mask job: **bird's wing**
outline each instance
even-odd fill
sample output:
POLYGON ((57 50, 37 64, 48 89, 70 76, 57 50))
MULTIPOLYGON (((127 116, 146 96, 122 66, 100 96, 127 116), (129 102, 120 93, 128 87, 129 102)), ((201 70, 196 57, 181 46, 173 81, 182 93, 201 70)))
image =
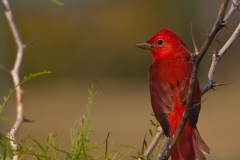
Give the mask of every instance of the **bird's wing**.
MULTIPOLYGON (((174 107, 174 87, 177 88, 179 100, 182 105, 184 106, 186 105, 189 86, 189 81, 190 80, 186 79, 182 81, 178 81, 174 84, 164 84, 157 82, 150 82, 150 91, 152 107, 157 120, 161 125, 166 136, 170 136, 169 125, 167 118, 167 113, 169 113, 173 111, 174 107)), ((190 117, 190 125, 195 129, 200 109, 200 105, 198 105, 191 110, 190 117)), ((194 103, 196 104, 200 102, 200 92, 198 82, 197 83, 195 93, 194 103)))
POLYGON ((173 86, 170 84, 162 84, 158 82, 150 82, 150 91, 152 107, 155 115, 163 130, 166 136, 170 136, 169 121, 168 123, 167 117, 167 113, 171 112, 173 109, 174 104, 173 95, 173 86))
POLYGON ((177 82, 178 94, 180 102, 183 106, 186 106, 187 99, 189 86, 189 80, 187 79, 180 82, 180 81, 177 82))
POLYGON ((198 121, 198 117, 200 112, 201 106, 201 93, 198 80, 197 79, 196 86, 194 96, 194 106, 192 107, 193 109, 192 108, 191 112, 189 116, 190 122, 191 127, 195 129, 196 127, 196 125, 198 121))
MULTIPOLYGON (((198 119, 199 114, 201 106, 201 95, 199 87, 199 83, 197 79, 195 90, 194 97, 193 103, 194 101, 194 107, 193 105, 191 112, 190 110, 189 120, 191 121, 189 121, 192 128, 196 128, 196 126, 198 119)), ((184 106, 186 106, 188 92, 189 86, 189 80, 186 79, 186 80, 177 83, 179 99, 181 104, 184 106)))

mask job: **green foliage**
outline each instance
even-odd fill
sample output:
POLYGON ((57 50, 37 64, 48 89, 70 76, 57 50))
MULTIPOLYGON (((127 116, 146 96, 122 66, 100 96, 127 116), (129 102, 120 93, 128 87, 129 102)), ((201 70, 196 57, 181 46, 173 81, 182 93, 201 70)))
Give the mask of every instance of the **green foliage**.
MULTIPOLYGON (((144 160, 148 160, 153 159, 159 152, 161 147, 162 141, 163 143, 164 136, 161 137, 158 143, 149 157, 146 157, 144 154, 144 149, 147 149, 148 147, 147 141, 146 139, 146 135, 145 135, 142 148, 142 152, 138 152, 137 155, 138 153, 138 158, 140 158, 144 160)), ((151 128, 148 130, 151 137, 152 138, 154 138, 156 135, 158 131, 158 128, 159 124, 154 115, 154 114, 151 113, 152 118, 155 119, 155 123, 152 119, 150 119, 150 123, 153 128, 152 130, 151 128)))
MULTIPOLYGON (((3 104, 1 105, 0 106, 0 115, 2 111, 4 106, 12 94, 17 88, 18 87, 24 83, 32 79, 42 75, 49 74, 52 72, 45 70, 45 71, 36 73, 35 74, 31 74, 28 76, 24 76, 23 80, 16 86, 14 86, 16 87, 12 89, 11 87, 10 90, 10 94, 9 92, 8 96, 4 96, 3 100, 4 100, 3 104)), ((0 116, 0 120, 3 119, 7 120, 6 119, 0 116)))
POLYGON ((22 159, 22 156, 25 155, 31 155, 32 157, 32 159, 36 159, 40 160, 44 159, 58 160, 58 154, 59 150, 57 149, 58 145, 58 139, 56 134, 54 134, 50 133, 47 138, 45 145, 40 144, 40 142, 36 139, 30 136, 29 136, 24 140, 22 140, 22 143, 18 143, 18 148, 16 151, 19 157, 19 159, 22 159), (33 145, 29 146, 28 145, 29 143, 33 143, 33 145), (53 155, 54 156, 50 156, 49 153, 52 153, 53 155))
POLYGON ((85 152, 90 149, 92 148, 90 147, 85 145, 85 142, 89 141, 87 139, 91 131, 89 128, 90 118, 92 108, 96 103, 93 99, 97 93, 98 92, 94 92, 94 85, 92 84, 90 88, 88 90, 90 96, 88 97, 87 112, 87 116, 83 115, 81 120, 78 121, 80 122, 76 122, 75 125, 71 131, 71 144, 72 148, 70 153, 68 154, 67 155, 67 159, 87 159, 87 157, 91 157, 85 152))
POLYGON ((130 152, 125 152, 121 153, 109 147, 109 145, 114 146, 120 146, 126 148, 131 148, 137 149, 133 147, 128 145, 114 144, 108 144, 108 140, 110 133, 108 133, 105 143, 102 143, 88 144, 89 141, 88 138, 91 132, 91 130, 89 127, 92 108, 96 103, 97 102, 93 100, 96 95, 98 93, 94 91, 94 85, 92 84, 88 91, 89 94, 87 108, 87 116, 83 115, 81 119, 77 122, 75 124, 71 131, 71 151, 67 153, 67 160, 73 160, 84 159, 84 160, 91 159, 95 159, 93 160, 99 159, 110 160, 114 159, 116 160, 124 158, 130 152), (88 154, 88 150, 89 151, 93 149, 100 149, 104 150, 104 154, 102 155, 95 156, 95 157, 88 154), (111 153, 108 152, 111 151, 111 153))
POLYGON ((10 140, 6 135, 6 133, 0 132, 0 159, 3 160, 1 159, 6 160, 11 160, 14 154, 14 150, 11 148, 10 144, 10 140))
MULTIPOLYGON (((11 139, 9 139, 7 134, 0 134, 0 159, 10 160, 15 153, 19 156, 19 159, 23 159, 23 155, 28 155, 32 157, 31 159, 43 160, 59 160, 59 157, 66 157, 65 160, 86 160, 90 159, 95 160, 99 159, 110 160, 130 159, 132 158, 127 157, 132 148, 137 150, 137 148, 128 145, 120 144, 116 144, 108 143, 108 139, 110 134, 109 132, 105 142, 99 143, 89 144, 88 138, 92 130, 89 127, 92 108, 97 102, 93 100, 96 95, 98 93, 94 91, 94 85, 92 84, 88 91, 89 94, 87 106, 87 116, 83 115, 79 121, 76 121, 74 126, 71 130, 71 150, 67 151, 59 149, 58 144, 58 138, 56 134, 50 133, 47 138, 46 143, 43 145, 36 139, 31 136, 29 136, 20 142, 13 142, 18 144, 18 149, 15 151, 11 148, 10 143, 11 139), (89 151, 95 149, 99 149, 103 150, 103 154, 95 156, 88 154, 89 151), (119 152, 113 149, 114 146, 123 147, 129 149, 129 151, 119 152)), ((37 74, 32 74, 24 79, 18 86, 30 79, 37 76, 48 72, 40 72, 37 74)), ((12 91, 13 91, 17 88, 15 87, 12 91)))
POLYGON ((142 160, 148 160, 148 158, 143 154, 139 152, 138 153, 138 158, 140 158, 142 160))
MULTIPOLYGON (((89 144, 88 138, 92 130, 89 127, 92 109, 96 102, 93 98, 96 96, 97 92, 94 91, 94 86, 92 83, 89 89, 88 87, 89 98, 88 96, 87 111, 87 116, 83 115, 80 120, 75 122, 74 126, 71 130, 71 150, 67 151, 59 149, 58 144, 58 138, 56 134, 50 133, 47 138, 45 145, 42 145, 38 140, 31 136, 29 136, 20 142, 13 142, 18 144, 18 149, 15 151, 11 148, 10 141, 12 141, 6 133, 0 133, 0 159, 9 160, 16 154, 19 156, 19 159, 22 159, 23 155, 30 155, 34 159, 42 160, 43 159, 55 160, 59 160, 60 155, 58 154, 65 155, 65 160, 78 160, 82 159, 86 160, 91 159, 95 160, 99 159, 110 160, 119 160, 124 158, 132 159, 127 156, 132 149, 139 150, 131 145, 108 143, 110 133, 108 133, 107 137, 105 142, 101 143, 89 144), (93 149, 99 149, 103 150, 103 154, 96 156, 89 155, 88 152, 93 149), (115 146, 121 147, 130 149, 128 151, 120 152, 112 148, 115 146), (30 142, 32 144, 29 146, 30 142)), ((24 77, 22 82, 19 83, 15 88, 11 89, 9 95, 4 97, 4 101, 2 105, 0 105, 0 114, 2 111, 4 106, 14 91, 21 85, 31 79, 42 75, 52 73, 49 71, 38 72, 38 73, 29 75, 24 77)), ((157 131, 158 123, 150 120, 153 129, 149 129, 149 133, 152 138, 156 135, 157 131)), ((149 158, 152 158, 159 152, 163 138, 163 136, 160 141, 149 158)), ((147 148, 148 146, 146 139, 144 137, 143 147, 142 151, 143 153, 144 147, 147 148)), ((138 157, 144 159, 148 159, 143 154, 138 151, 138 157)), ((0 116, 0 120, 2 119, 10 123, 10 121, 4 117, 0 116)), ((153 118, 155 116, 152 114, 153 118)))

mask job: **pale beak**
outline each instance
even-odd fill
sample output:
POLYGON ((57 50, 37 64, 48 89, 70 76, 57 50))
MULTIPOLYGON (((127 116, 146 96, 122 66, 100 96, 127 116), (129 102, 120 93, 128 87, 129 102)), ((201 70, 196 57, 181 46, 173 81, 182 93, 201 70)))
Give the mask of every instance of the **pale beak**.
POLYGON ((143 43, 139 43, 135 44, 135 46, 142 49, 149 50, 153 48, 154 47, 150 44, 146 42, 141 42, 143 43))

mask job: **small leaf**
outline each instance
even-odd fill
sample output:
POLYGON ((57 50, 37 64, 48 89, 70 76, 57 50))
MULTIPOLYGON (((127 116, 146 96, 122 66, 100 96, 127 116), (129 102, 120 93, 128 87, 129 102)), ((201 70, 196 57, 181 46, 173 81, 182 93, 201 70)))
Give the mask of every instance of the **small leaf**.
POLYGON ((93 98, 97 93, 96 91, 93 95, 93 98))
POLYGON ((144 144, 145 148, 148 148, 147 142, 148 141, 144 140, 144 144))
POLYGON ((59 5, 64 5, 64 3, 60 2, 58 1, 60 0, 53 0, 51 1, 59 5))
POLYGON ((139 152, 139 151, 137 152, 138 156, 143 154, 139 152))
POLYGON ((13 126, 12 122, 8 119, 2 116, 0 116, 0 120, 3 120, 7 122, 12 126, 13 126))
POLYGON ((150 121, 153 126, 156 126, 156 122, 155 124, 151 119, 150 121))
POLYGON ((150 132, 151 137, 153 137, 153 134, 151 129, 149 129, 149 134, 150 132))
POLYGON ((88 91, 91 96, 92 94, 92 89, 90 88, 88 88, 88 91))
POLYGON ((28 78, 26 76, 24 76, 23 81, 24 83, 28 78))
POLYGON ((148 160, 148 158, 139 152, 138 154, 138 158, 145 160, 148 160))

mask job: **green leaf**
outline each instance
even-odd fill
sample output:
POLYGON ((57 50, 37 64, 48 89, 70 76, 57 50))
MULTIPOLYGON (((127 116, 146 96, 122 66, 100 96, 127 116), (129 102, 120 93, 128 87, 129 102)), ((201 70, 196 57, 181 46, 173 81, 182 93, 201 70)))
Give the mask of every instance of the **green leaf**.
POLYGON ((150 132, 151 137, 153 137, 153 134, 151 129, 149 129, 149 134, 150 132))
POLYGON ((151 124, 154 126, 156 126, 156 123, 153 122, 153 120, 150 120, 151 124))
POLYGON ((20 81, 17 86, 14 87, 14 89, 10 88, 10 94, 9 92, 8 96, 4 96, 4 102, 1 106, 0 104, 0 114, 4 106, 12 94, 16 89, 16 88, 24 83, 29 80, 38 76, 46 74, 50 74, 51 72, 46 70, 45 71, 36 73, 34 74, 30 74, 28 77, 26 76, 25 75, 23 79, 21 83, 20 81))
POLYGON ((145 148, 148 148, 147 142, 148 141, 144 140, 144 144, 145 148))
POLYGON ((62 6, 63 5, 65 4, 63 3, 58 0, 53 0, 51 1, 57 4, 62 6))
POLYGON ((147 157, 141 153, 139 151, 138 154, 138 158, 145 160, 147 160, 147 157))
POLYGON ((35 138, 31 137, 29 138, 33 141, 34 141, 41 150, 44 151, 44 148, 35 138))
POLYGON ((7 122, 12 126, 13 126, 12 122, 8 119, 2 116, 0 116, 0 121, 3 120, 7 122))

